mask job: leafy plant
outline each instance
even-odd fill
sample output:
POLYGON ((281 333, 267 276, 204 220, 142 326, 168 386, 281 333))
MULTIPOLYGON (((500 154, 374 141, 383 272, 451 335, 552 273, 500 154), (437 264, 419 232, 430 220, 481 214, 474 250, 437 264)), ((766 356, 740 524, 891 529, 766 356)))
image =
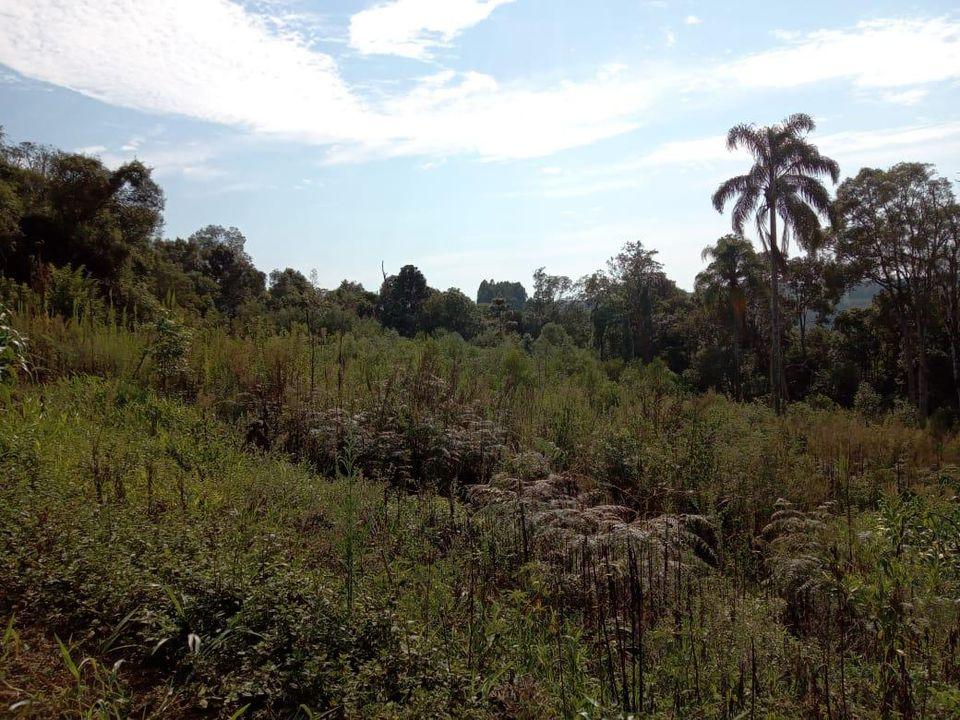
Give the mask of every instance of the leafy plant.
POLYGON ((29 374, 27 359, 27 340, 12 324, 10 312, 0 303, 0 383, 9 382, 19 374, 29 374))

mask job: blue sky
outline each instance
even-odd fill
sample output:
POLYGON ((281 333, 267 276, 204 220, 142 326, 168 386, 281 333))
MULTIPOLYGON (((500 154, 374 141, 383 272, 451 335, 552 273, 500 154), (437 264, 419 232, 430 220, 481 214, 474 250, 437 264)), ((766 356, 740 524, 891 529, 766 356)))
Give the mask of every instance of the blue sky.
POLYGON ((325 287, 348 277, 377 288, 382 260, 389 273, 409 261, 421 267, 433 287, 460 287, 472 295, 482 278, 521 280, 527 285, 536 266, 575 278, 599 268, 625 241, 638 240, 657 249, 669 275, 688 289, 701 266, 700 250, 730 227, 709 203, 718 181, 743 169, 746 159, 726 152, 722 135, 737 122, 768 123, 800 110, 818 119, 815 141, 851 175, 865 165, 884 167, 902 159, 932 162, 949 178, 960 179, 960 14, 952 2, 645 2, 641 0, 328 0, 0 0, 0 122, 11 140, 34 140, 101 156, 110 166, 137 157, 153 167, 167 195, 165 235, 184 236, 208 222, 240 227, 258 267, 316 269, 325 287))

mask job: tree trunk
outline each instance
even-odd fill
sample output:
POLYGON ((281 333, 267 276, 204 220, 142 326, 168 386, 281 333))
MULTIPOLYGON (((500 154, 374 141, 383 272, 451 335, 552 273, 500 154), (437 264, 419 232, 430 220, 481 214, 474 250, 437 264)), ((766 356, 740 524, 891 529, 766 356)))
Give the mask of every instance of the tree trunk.
POLYGON ((926 419, 929 415, 929 374, 926 330, 921 324, 918 328, 917 386, 918 392, 918 406, 921 417, 926 419))
POLYGON ((948 266, 948 273, 945 279, 947 286, 945 292, 945 301, 947 320, 946 325, 950 348, 953 378, 957 395, 958 409, 960 409, 960 296, 958 282, 958 266, 954 256, 948 266))
POLYGON ((806 310, 804 310, 799 314, 798 321, 801 357, 806 361, 807 357, 805 339, 807 319, 806 314, 806 310))
POLYGON ((907 394, 908 402, 915 407, 919 408, 914 357, 913 334, 909 326, 909 321, 906 315, 906 309, 900 309, 900 334, 902 346, 901 351, 901 361, 903 365, 907 384, 907 394))
POLYGON ((949 334, 952 366, 953 376, 955 387, 955 391, 957 394, 958 408, 960 408, 960 342, 958 342, 958 332, 954 327, 949 334))
MULTIPOLYGON (((782 414, 782 365, 780 319, 779 296, 779 270, 777 262, 777 220, 775 211, 771 210, 770 215, 770 221, 768 250, 770 269, 770 282, 771 296, 770 300, 771 328, 770 384, 774 409, 777 415, 782 414)), ((771 203, 774 208, 776 203, 771 203)))
POLYGON ((737 310, 731 302, 731 314, 734 331, 734 375, 735 397, 738 402, 743 401, 741 366, 741 345, 742 335, 737 310))

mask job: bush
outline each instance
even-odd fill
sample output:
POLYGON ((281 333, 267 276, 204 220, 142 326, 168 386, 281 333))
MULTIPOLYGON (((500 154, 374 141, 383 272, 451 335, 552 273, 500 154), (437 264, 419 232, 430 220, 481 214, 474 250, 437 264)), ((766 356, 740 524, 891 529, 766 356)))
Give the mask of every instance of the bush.
POLYGON ((879 418, 882 410, 882 399, 870 384, 861 381, 853 400, 854 409, 864 418, 868 420, 875 420, 879 418))

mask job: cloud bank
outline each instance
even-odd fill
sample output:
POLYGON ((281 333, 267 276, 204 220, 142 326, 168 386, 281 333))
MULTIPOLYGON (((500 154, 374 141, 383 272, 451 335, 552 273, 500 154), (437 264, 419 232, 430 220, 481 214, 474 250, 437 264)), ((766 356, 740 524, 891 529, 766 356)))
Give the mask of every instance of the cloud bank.
MULTIPOLYGON (((675 99, 678 93, 785 88, 826 81, 846 81, 885 100, 904 104, 921 102, 931 83, 960 78, 960 22, 947 19, 876 20, 841 30, 823 30, 800 36, 783 35, 775 48, 711 67, 678 68, 651 74, 617 65, 600 68, 592 75, 547 86, 531 81, 502 82, 485 73, 445 70, 411 80, 408 87, 377 95, 345 81, 336 58, 315 48, 285 22, 225 0, 0 0, 0 62, 24 76, 70 89, 111 104, 157 113, 170 113, 323 146, 330 162, 355 162, 384 157, 470 155, 492 160, 540 157, 628 132, 641 126, 656 108, 675 99)), ((350 20, 350 43, 360 53, 385 53, 421 59, 510 0, 395 0, 356 13, 350 20)))

